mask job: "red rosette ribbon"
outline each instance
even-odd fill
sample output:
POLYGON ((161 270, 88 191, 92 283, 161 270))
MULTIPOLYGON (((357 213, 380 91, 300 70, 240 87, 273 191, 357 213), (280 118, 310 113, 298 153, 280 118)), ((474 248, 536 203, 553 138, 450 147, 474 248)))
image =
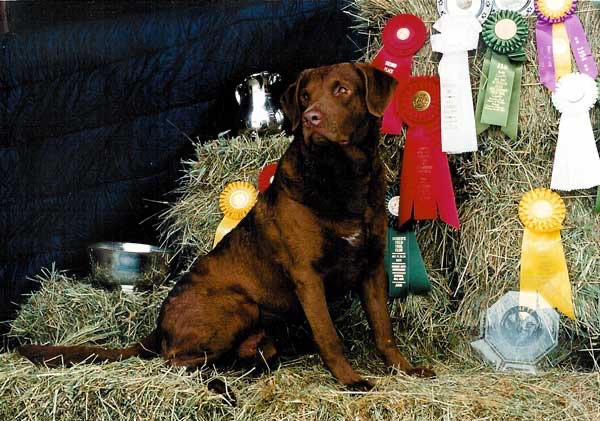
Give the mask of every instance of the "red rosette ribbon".
MULTIPOLYGON (((421 49, 425 42, 427 34, 427 28, 420 18, 411 14, 399 14, 388 21, 383 31, 382 38, 383 46, 371 63, 375 67, 388 73, 398 81, 398 86, 404 83, 410 76, 412 64, 414 54, 421 49)), ((383 118, 381 132, 391 134, 400 134, 402 129, 402 121, 400 117, 400 111, 396 108, 398 100, 392 100, 385 112, 383 118)), ((398 94, 402 89, 395 89, 398 94)))
POLYGON ((438 76, 411 77, 403 87, 397 106, 408 128, 401 172, 399 222, 401 226, 412 218, 416 220, 427 220, 439 218, 456 229, 460 229, 460 225, 447 156, 441 149, 441 134, 440 81, 438 76))
POLYGON ((276 172, 277 168, 277 163, 272 163, 265 166, 260 173, 258 177, 258 189, 260 193, 265 192, 271 184, 276 172))

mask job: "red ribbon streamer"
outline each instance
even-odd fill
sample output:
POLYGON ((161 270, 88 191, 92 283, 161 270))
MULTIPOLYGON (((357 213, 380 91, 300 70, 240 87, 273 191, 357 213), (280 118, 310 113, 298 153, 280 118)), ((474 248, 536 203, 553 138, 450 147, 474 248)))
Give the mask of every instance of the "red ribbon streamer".
MULTIPOLYGON (((398 86, 406 81, 410 76, 412 63, 414 54, 421 48, 425 42, 427 31, 424 23, 419 17, 409 14, 401 14, 390 19, 384 28, 382 36, 383 46, 371 63, 375 67, 388 73, 399 82, 398 86)), ((385 111, 382 123, 381 133, 400 134, 402 129, 402 121, 396 105, 402 90, 397 88, 394 99, 385 111)))
POLYGON ((411 217, 417 220, 436 219, 439 213, 440 219, 458 230, 460 225, 448 162, 447 156, 441 149, 440 87, 439 77, 411 77, 403 88, 403 94, 397 106, 402 112, 402 116, 408 127, 400 181, 400 200, 399 221, 401 225, 405 224, 411 217), (415 99, 421 92, 421 98, 429 98, 429 104, 426 108, 421 109, 427 101, 415 104, 415 99))

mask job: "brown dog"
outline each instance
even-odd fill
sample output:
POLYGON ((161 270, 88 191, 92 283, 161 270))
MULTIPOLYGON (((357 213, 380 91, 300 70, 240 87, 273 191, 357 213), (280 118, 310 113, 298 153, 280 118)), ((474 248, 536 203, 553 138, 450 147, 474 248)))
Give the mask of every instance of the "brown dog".
POLYGON ((355 372, 344 355, 343 345, 334 327, 328 308, 328 299, 352 289, 358 290, 379 351, 387 365, 409 374, 432 376, 434 372, 425 368, 414 368, 396 348, 387 303, 387 281, 384 262, 387 222, 384 200, 385 190, 384 169, 377 150, 381 117, 393 94, 395 81, 384 73, 365 64, 339 64, 304 71, 282 97, 282 106, 296 133, 294 140, 281 159, 272 185, 258 200, 251 212, 207 255, 197 260, 190 272, 174 286, 162 306, 156 330, 140 343, 128 348, 114 350, 86 347, 23 346, 18 351, 33 361, 61 364, 82 361, 92 356, 98 361, 112 361, 132 356, 151 357, 160 355, 173 365, 196 367, 215 360, 234 348, 243 359, 261 354, 266 358, 275 356, 275 348, 264 333, 273 317, 288 319, 306 317, 324 363, 342 384, 367 389, 372 385, 355 372))

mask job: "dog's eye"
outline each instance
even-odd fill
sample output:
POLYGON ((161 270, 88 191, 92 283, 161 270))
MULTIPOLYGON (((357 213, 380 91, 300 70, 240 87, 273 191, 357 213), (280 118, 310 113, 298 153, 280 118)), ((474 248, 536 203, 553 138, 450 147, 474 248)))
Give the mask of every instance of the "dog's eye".
POLYGON ((305 91, 301 94, 301 98, 303 102, 307 102, 311 99, 310 98, 309 94, 305 91))
POLYGON ((342 95, 346 95, 350 93, 350 91, 349 89, 345 87, 340 85, 335 88, 334 93, 335 96, 342 95))

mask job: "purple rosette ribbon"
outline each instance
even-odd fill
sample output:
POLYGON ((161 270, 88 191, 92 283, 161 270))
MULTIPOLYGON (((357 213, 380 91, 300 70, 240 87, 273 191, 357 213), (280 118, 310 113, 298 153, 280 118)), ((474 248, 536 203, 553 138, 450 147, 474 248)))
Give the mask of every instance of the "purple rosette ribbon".
POLYGON ((555 0, 535 0, 535 7, 537 15, 536 34, 538 61, 539 75, 541 83, 553 92, 556 88, 556 83, 559 78, 571 72, 571 51, 573 54, 579 71, 595 79, 598 75, 598 69, 593 57, 591 48, 588 41, 582 24, 579 18, 575 13, 577 0, 565 0, 561 3, 555 0))

